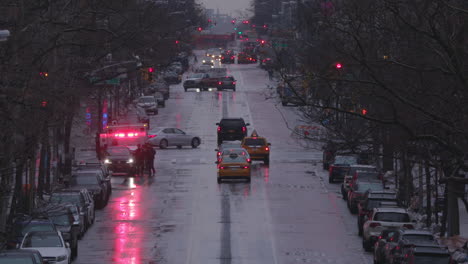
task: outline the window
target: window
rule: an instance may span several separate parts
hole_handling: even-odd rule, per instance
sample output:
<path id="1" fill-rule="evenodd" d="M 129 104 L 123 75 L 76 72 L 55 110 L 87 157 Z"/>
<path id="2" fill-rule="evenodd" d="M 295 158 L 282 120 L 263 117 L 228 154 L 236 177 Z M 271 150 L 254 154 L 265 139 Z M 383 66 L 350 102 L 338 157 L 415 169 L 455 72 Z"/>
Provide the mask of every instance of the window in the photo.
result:
<path id="1" fill-rule="evenodd" d="M 22 247 L 26 248 L 47 247 L 63 247 L 62 241 L 61 240 L 59 236 L 55 234 L 36 234 L 26 237 L 25 239 Z"/>
<path id="2" fill-rule="evenodd" d="M 353 156 L 336 156 L 335 159 L 334 163 L 339 164 L 346 164 L 350 165 L 357 164 L 357 157 Z"/>
<path id="3" fill-rule="evenodd" d="M 64 211 L 60 212 L 57 212 L 51 213 L 50 212 L 49 217 L 55 225 L 62 226 L 67 226 L 71 225 L 73 221 L 70 217 L 69 211 Z"/>
<path id="4" fill-rule="evenodd" d="M 98 185 L 99 183 L 97 179 L 96 174 L 86 174 L 82 173 L 77 175 L 72 178 L 72 185 Z"/>
<path id="5" fill-rule="evenodd" d="M 50 202 L 53 203 L 69 203 L 78 204 L 82 202 L 82 201 L 79 194 L 53 194 L 50 199 Z"/>
<path id="6" fill-rule="evenodd" d="M 51 223 L 30 223 L 24 227 L 21 232 L 23 236 L 27 234 L 26 233 L 34 231 L 55 231 L 54 225 Z"/>
<path id="7" fill-rule="evenodd" d="M 374 221 L 393 222 L 410 222 L 410 219 L 408 214 L 406 213 L 386 212 L 378 212 L 374 217 Z"/>
<path id="8" fill-rule="evenodd" d="M 169 134 L 173 134 L 174 132 L 175 131 L 171 128 L 167 128 L 163 130 L 163 132 Z"/>
<path id="9" fill-rule="evenodd" d="M 186 133 L 181 130 L 176 128 L 175 127 L 174 131 L 176 134 L 183 135 Z"/>
<path id="10" fill-rule="evenodd" d="M 244 145 L 249 146 L 262 146 L 266 145 L 266 143 L 264 139 L 256 138 L 258 139 L 250 138 L 246 138 L 244 142 Z"/>
<path id="11" fill-rule="evenodd" d="M 114 155 L 118 156 L 129 155 L 130 153 L 128 148 L 124 147 L 108 147 L 107 151 L 108 155 Z"/>

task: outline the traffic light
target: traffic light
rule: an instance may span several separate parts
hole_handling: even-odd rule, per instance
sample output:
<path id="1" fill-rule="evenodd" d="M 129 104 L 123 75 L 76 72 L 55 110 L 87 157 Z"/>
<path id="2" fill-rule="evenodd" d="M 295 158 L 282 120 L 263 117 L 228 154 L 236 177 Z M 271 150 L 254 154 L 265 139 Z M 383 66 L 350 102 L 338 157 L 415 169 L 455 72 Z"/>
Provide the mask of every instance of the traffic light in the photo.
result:
<path id="1" fill-rule="evenodd" d="M 152 67 L 150 67 L 149 66 L 147 75 L 148 79 L 146 79 L 150 82 L 154 81 L 153 80 L 153 76 L 154 68 Z"/>
<path id="2" fill-rule="evenodd" d="M 48 102 L 44 100 L 44 101 L 41 102 L 41 106 L 42 108 L 46 108 L 48 103 Z"/>
<path id="3" fill-rule="evenodd" d="M 342 64 L 338 62 L 339 63 L 335 63 L 335 68 L 338 69 L 342 69 L 343 65 Z"/>
<path id="4" fill-rule="evenodd" d="M 236 23 L 236 20 L 232 19 L 234 20 L 231 20 L 231 23 L 234 24 Z"/>
<path id="5" fill-rule="evenodd" d="M 198 27 L 197 30 L 197 31 L 201 32 L 202 31 L 202 27 Z"/>
<path id="6" fill-rule="evenodd" d="M 263 26 L 264 30 L 265 29 L 268 27 L 265 23 Z"/>
<path id="7" fill-rule="evenodd" d="M 180 42 L 181 41 L 177 40 L 176 39 L 175 44 L 179 44 Z"/>
<path id="8" fill-rule="evenodd" d="M 368 111 L 367 109 L 363 108 L 361 111 L 362 116 L 363 115 L 366 115 Z"/>
<path id="9" fill-rule="evenodd" d="M 261 46 L 263 46 L 267 43 L 266 42 L 265 40 L 261 40 L 260 42 Z"/>

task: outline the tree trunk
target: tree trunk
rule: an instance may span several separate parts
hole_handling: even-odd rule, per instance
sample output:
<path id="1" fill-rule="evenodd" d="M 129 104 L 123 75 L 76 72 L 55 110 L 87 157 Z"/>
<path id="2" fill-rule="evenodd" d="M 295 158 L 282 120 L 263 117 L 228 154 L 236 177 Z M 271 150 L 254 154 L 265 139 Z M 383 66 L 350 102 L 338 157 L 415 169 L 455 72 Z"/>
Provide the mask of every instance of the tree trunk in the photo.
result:
<path id="1" fill-rule="evenodd" d="M 451 180 L 447 183 L 448 187 L 448 197 L 447 224 L 447 236 L 449 237 L 460 234 L 459 216 L 458 201 L 458 195 L 457 190 L 460 188 L 457 188 L 457 183 Z"/>
<path id="2" fill-rule="evenodd" d="M 391 135 L 390 130 L 386 127 L 384 127 L 382 133 L 383 131 L 383 140 L 384 138 L 383 145 L 383 171 L 390 171 L 394 169 L 394 157 L 393 159 L 394 151 L 394 144 L 392 144 Z"/>
<path id="3" fill-rule="evenodd" d="M 428 161 L 426 161 L 424 165 L 425 165 L 426 186 L 426 198 L 427 202 L 426 207 L 426 216 L 427 214 L 426 225 L 428 227 L 430 227 L 432 223 L 432 218 L 431 220 L 432 215 L 431 200 L 431 194 L 432 190 L 431 185 L 431 176 L 430 169 Z"/>
<path id="4" fill-rule="evenodd" d="M 448 192 L 448 184 L 446 184 L 444 190 L 444 204 L 443 213 L 441 221 L 441 230 L 440 235 L 441 237 L 445 236 L 445 235 L 447 228 L 447 220 L 448 202 L 448 198 L 447 200 Z"/>
<path id="5" fill-rule="evenodd" d="M 74 110 L 73 110 L 66 114 L 64 132 L 64 156 L 63 177 L 67 178 L 71 176 L 71 169 L 72 159 L 70 145 L 71 130 L 73 125 Z"/>

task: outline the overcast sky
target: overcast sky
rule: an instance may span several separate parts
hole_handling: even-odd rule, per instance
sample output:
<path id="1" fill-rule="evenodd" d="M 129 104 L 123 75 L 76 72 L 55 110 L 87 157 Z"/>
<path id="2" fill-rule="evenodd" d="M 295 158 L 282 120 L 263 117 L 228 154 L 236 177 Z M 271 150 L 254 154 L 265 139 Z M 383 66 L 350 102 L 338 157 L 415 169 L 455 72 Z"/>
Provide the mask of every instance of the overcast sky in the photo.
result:
<path id="1" fill-rule="evenodd" d="M 246 14 L 248 8 L 249 10 L 252 0 L 199 0 L 197 1 L 201 3 L 208 9 L 214 9 L 215 11 L 219 8 L 220 13 L 231 15 L 234 17 L 238 17 L 241 14 Z"/>

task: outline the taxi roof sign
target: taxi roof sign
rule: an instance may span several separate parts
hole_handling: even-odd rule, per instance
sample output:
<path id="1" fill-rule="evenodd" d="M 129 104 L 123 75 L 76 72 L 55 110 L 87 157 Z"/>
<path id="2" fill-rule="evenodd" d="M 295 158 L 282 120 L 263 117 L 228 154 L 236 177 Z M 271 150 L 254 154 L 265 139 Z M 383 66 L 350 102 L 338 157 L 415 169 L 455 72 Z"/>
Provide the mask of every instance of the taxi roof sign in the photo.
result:
<path id="1" fill-rule="evenodd" d="M 256 130 L 253 130 L 252 135 L 251 133 L 251 137 L 258 137 L 258 134 Z"/>

